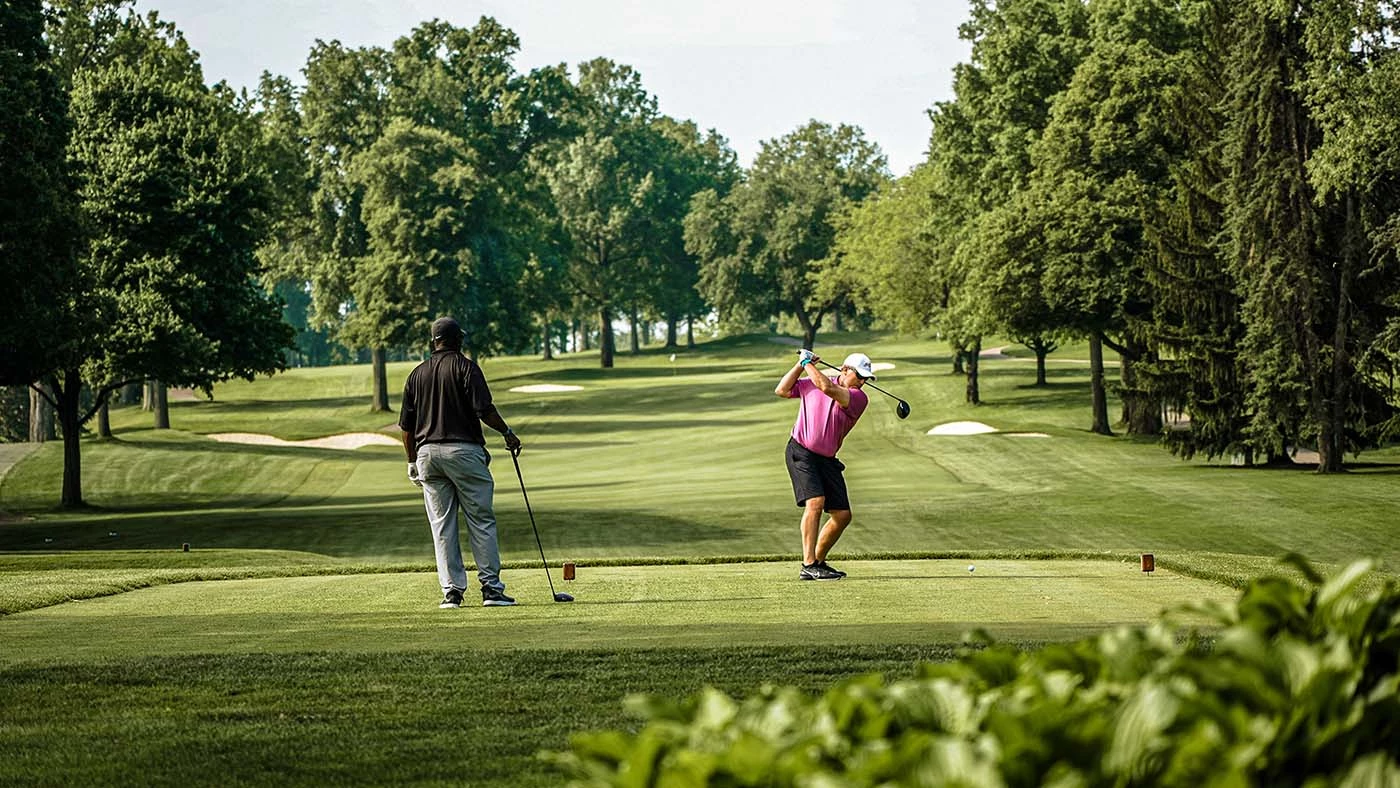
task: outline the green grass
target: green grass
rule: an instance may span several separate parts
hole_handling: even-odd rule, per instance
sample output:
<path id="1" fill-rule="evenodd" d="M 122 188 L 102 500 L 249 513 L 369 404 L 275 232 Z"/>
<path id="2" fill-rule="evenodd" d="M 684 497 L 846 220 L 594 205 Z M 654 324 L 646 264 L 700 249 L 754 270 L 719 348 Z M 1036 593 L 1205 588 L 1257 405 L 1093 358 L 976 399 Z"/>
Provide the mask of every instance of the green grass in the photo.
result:
<path id="1" fill-rule="evenodd" d="M 983 362 L 983 406 L 962 404 L 962 386 L 933 342 L 887 341 L 860 344 L 897 367 L 879 380 L 914 406 L 911 418 L 901 422 L 880 394 L 844 449 L 856 520 L 840 546 L 845 555 L 964 550 L 1081 550 L 1239 553 L 1270 558 L 1292 550 L 1329 563 L 1370 555 L 1393 567 L 1400 558 L 1400 542 L 1391 537 L 1392 502 L 1400 498 L 1400 451 L 1375 452 L 1352 474 L 1333 476 L 1178 460 L 1150 441 L 1088 434 L 1085 368 L 1069 359 L 1053 366 L 1050 387 L 1033 387 L 1033 365 L 1017 360 Z M 514 359 L 486 362 L 500 407 L 527 443 L 521 464 L 547 552 L 562 558 L 657 557 L 792 553 L 796 515 L 781 457 L 794 408 L 770 394 L 790 349 L 748 337 L 679 356 L 673 365 L 662 353 L 620 357 L 618 369 L 600 370 L 581 360 L 549 363 Z M 217 403 L 189 404 L 171 414 L 178 431 L 121 430 L 118 440 L 85 445 L 84 486 L 92 510 L 73 514 L 54 511 L 61 474 L 61 448 L 50 444 L 18 465 L 0 487 L 0 508 L 31 516 L 0 528 L 0 550 L 163 549 L 188 543 L 201 548 L 256 548 L 301 551 L 360 561 L 428 561 L 421 506 L 404 476 L 402 452 L 390 447 L 343 451 L 216 444 L 198 431 L 259 431 L 287 438 L 310 437 L 307 403 L 354 375 L 344 370 L 297 370 L 269 381 L 217 389 Z M 496 496 L 506 558 L 527 559 L 535 548 L 513 470 L 498 451 Z M 980 420 L 1005 431 L 1044 431 L 1050 438 L 1002 436 L 933 437 L 923 434 L 939 422 Z M 509 392 L 515 384 L 562 381 L 585 387 L 580 392 L 532 395 Z M 278 412 L 269 402 L 288 402 L 286 417 L 248 423 L 249 413 Z M 315 433 L 343 432 L 355 426 L 339 421 Z"/>
<path id="2" fill-rule="evenodd" d="M 214 401 L 174 403 L 171 431 L 155 431 L 137 407 L 113 411 L 116 440 L 83 442 L 85 510 L 58 510 L 62 447 L 50 443 L 19 461 L 1 481 L 0 588 L 0 752 L 0 783 L 291 783 L 558 784 L 535 750 L 561 747 L 574 729 L 622 725 L 620 699 L 635 689 L 680 696 L 708 682 L 742 694 L 770 680 L 817 690 L 834 678 L 872 670 L 907 674 L 916 659 L 945 658 L 970 628 L 1027 645 L 1144 621 L 1184 601 L 1222 598 L 1293 550 L 1330 568 L 1367 556 L 1393 571 L 1400 553 L 1392 517 L 1400 492 L 1400 449 L 1372 452 L 1341 477 L 1176 459 L 1149 440 L 1090 435 L 1083 347 L 1052 355 L 1049 386 L 1036 388 L 1029 356 L 982 362 L 982 406 L 969 406 L 941 343 L 865 333 L 823 337 L 819 350 L 833 360 L 856 348 L 895 366 L 878 383 L 911 403 L 913 415 L 903 422 L 880 393 L 843 450 L 856 516 L 832 560 L 853 576 L 835 585 L 796 582 L 796 510 L 781 458 L 795 407 L 771 394 L 793 351 L 764 337 L 737 337 L 676 354 L 653 349 L 601 371 L 595 356 L 489 359 L 484 365 L 500 408 L 526 443 L 521 465 L 556 585 L 579 595 L 575 605 L 551 604 L 513 468 L 502 450 L 494 463 L 506 580 L 524 604 L 508 610 L 439 611 L 427 526 L 400 450 L 388 446 L 346 451 L 217 443 L 208 433 L 257 432 L 297 440 L 348 431 L 392 431 L 396 415 L 368 413 L 368 367 L 294 370 L 271 379 L 216 386 Z M 1048 437 L 925 435 L 936 424 L 961 419 Z M 566 382 L 582 391 L 524 395 L 511 387 Z M 1138 552 L 1155 552 L 1160 571 L 1148 577 L 1136 569 Z M 580 561 L 580 580 L 565 585 L 556 567 L 564 560 Z M 395 396 L 412 364 L 394 364 L 388 377 Z"/>
<path id="3" fill-rule="evenodd" d="M 712 643 L 686 649 L 461 651 L 212 655 L 116 660 L 76 669 L 66 666 L 13 669 L 0 673 L 0 752 L 0 785 L 307 785 L 558 786 L 564 778 L 536 756 L 539 749 L 563 750 L 571 733 L 594 726 L 623 727 L 631 723 L 618 698 L 638 691 L 681 697 L 708 685 L 739 695 L 768 682 L 792 684 L 816 693 L 836 678 L 873 671 L 909 678 L 916 662 L 947 658 L 952 648 L 845 645 L 826 648 L 726 648 Z"/>
<path id="4" fill-rule="evenodd" d="M 712 564 L 701 567 L 654 566 L 585 568 L 574 582 L 555 581 L 578 598 L 574 604 L 555 604 L 541 571 L 509 573 L 510 590 L 523 604 L 509 609 L 482 609 L 474 598 L 466 610 L 439 610 L 435 573 L 409 573 L 263 578 L 173 584 L 15 614 L 3 622 L 7 647 L 0 664 L 70 662 L 180 654 L 342 652 L 454 648 L 461 642 L 498 654 L 517 648 L 583 649 L 674 647 L 720 642 L 734 646 L 818 646 L 829 643 L 939 644 L 959 642 L 971 630 L 983 629 L 1000 640 L 1070 640 L 1120 625 L 1150 623 L 1163 611 L 1199 601 L 1227 602 L 1235 593 L 1223 586 L 1163 570 L 1146 575 L 1135 561 L 1019 561 L 996 559 L 976 561 L 973 573 L 965 560 L 845 561 L 851 577 L 840 583 L 802 583 L 791 563 Z"/>

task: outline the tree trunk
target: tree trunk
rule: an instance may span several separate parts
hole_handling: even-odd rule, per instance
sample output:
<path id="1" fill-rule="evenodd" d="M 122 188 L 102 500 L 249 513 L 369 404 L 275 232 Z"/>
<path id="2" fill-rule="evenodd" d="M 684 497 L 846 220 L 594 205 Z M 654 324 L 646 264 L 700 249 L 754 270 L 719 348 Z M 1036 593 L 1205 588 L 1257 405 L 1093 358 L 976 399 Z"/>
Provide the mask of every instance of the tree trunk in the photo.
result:
<path id="1" fill-rule="evenodd" d="M 541 336 L 543 348 L 542 353 L 543 360 L 553 360 L 553 333 L 550 321 L 546 319 L 542 324 Z"/>
<path id="2" fill-rule="evenodd" d="M 64 371 L 63 385 L 55 385 L 50 388 L 58 404 L 57 417 L 61 428 L 64 447 L 64 470 L 60 504 L 64 508 L 76 508 L 84 505 L 81 489 L 80 413 L 81 376 L 77 369 Z"/>
<path id="3" fill-rule="evenodd" d="M 637 310 L 634 308 L 629 311 L 630 343 L 630 354 L 636 355 L 640 353 L 639 331 Z"/>
<path id="4" fill-rule="evenodd" d="M 372 381 L 372 393 L 371 412 L 390 412 L 387 388 L 386 352 L 382 346 L 371 349 Z"/>
<path id="5" fill-rule="evenodd" d="M 1044 346 L 1039 346 L 1033 349 L 1036 355 L 1036 387 L 1043 387 L 1047 385 L 1046 362 L 1049 351 Z"/>
<path id="6" fill-rule="evenodd" d="M 1113 435 L 1108 419 L 1106 391 L 1105 389 L 1102 340 L 1100 334 L 1094 333 L 1090 338 L 1092 421 L 1091 432 L 1103 435 Z"/>
<path id="7" fill-rule="evenodd" d="M 168 389 L 165 383 L 161 381 L 150 381 L 152 388 L 153 395 L 154 429 L 170 429 L 170 424 L 168 397 Z"/>
<path id="8" fill-rule="evenodd" d="M 693 330 L 694 326 L 694 318 L 690 316 L 687 320 L 687 327 L 686 331 L 687 339 L 687 348 L 695 348 L 695 343 L 694 334 Z"/>
<path id="9" fill-rule="evenodd" d="M 150 412 L 154 410 L 155 406 L 155 381 L 148 379 L 143 383 L 141 405 L 143 411 Z"/>
<path id="10" fill-rule="evenodd" d="M 973 340 L 972 346 L 967 355 L 967 372 L 966 401 L 970 404 L 980 404 L 979 358 L 980 359 L 981 340 L 980 336 Z"/>
<path id="11" fill-rule="evenodd" d="M 1351 367 L 1348 349 L 1349 328 L 1352 317 L 1351 301 L 1356 259 L 1360 243 L 1354 193 L 1348 192 L 1345 201 L 1344 238 L 1337 286 L 1335 327 L 1331 347 L 1332 363 L 1330 373 L 1330 401 L 1320 419 L 1321 424 L 1317 448 L 1319 456 L 1317 473 L 1338 473 L 1344 470 L 1345 438 L 1347 405 L 1351 398 Z"/>
<path id="12" fill-rule="evenodd" d="M 965 348 L 955 345 L 953 355 L 952 374 L 957 375 L 966 375 L 964 362 L 967 354 Z"/>
<path id="13" fill-rule="evenodd" d="M 1163 426 L 1160 403 L 1139 387 L 1139 376 L 1136 369 L 1136 363 L 1132 358 L 1120 354 L 1120 377 L 1122 385 L 1122 416 L 1128 434 L 1143 435 L 1157 435 L 1162 432 Z"/>
<path id="14" fill-rule="evenodd" d="M 810 349 L 815 348 L 815 338 L 818 330 L 820 318 L 820 313 L 815 320 L 803 309 L 799 306 L 794 312 L 803 331 L 803 347 Z"/>
<path id="15" fill-rule="evenodd" d="M 97 414 L 98 426 L 98 437 L 104 439 L 109 439 L 114 436 L 111 430 L 108 401 L 104 401 L 99 407 Z"/>
<path id="16" fill-rule="evenodd" d="M 609 307 L 603 307 L 599 312 L 600 324 L 599 338 L 600 356 L 600 366 L 605 369 L 614 367 L 615 339 L 612 327 L 612 314 Z"/>
<path id="17" fill-rule="evenodd" d="M 54 408 L 45 397 L 31 387 L 29 391 L 29 420 L 28 441 L 38 443 L 55 440 L 57 436 Z M 45 387 L 45 391 L 53 396 L 52 388 Z M 38 383 L 39 386 L 44 387 L 44 383 Z"/>
<path id="18" fill-rule="evenodd" d="M 678 318 L 673 315 L 667 316 L 667 331 L 665 349 L 672 350 L 676 349 L 678 345 Z"/>

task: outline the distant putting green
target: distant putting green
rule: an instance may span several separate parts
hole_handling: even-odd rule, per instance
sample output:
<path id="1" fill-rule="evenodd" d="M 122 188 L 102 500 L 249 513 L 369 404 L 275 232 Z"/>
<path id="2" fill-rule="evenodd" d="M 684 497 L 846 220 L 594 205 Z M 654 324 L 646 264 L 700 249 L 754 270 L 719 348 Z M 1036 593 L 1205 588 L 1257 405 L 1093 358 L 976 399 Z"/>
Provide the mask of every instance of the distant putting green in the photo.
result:
<path id="1" fill-rule="evenodd" d="M 471 598 L 461 610 L 437 610 L 436 576 L 421 573 L 254 579 L 173 584 L 17 614 L 0 619 L 5 663 L 97 660 L 183 654 L 406 651 L 459 648 L 463 642 L 479 649 L 627 649 L 722 643 L 731 646 L 808 646 L 832 644 L 927 644 L 957 642 L 976 627 L 1004 640 L 1073 639 L 1114 626 L 1147 624 L 1163 611 L 1203 600 L 1227 601 L 1237 594 L 1223 586 L 1162 570 L 1146 575 L 1134 564 L 1110 561 L 982 560 L 971 573 L 965 560 L 846 561 L 851 577 L 835 582 L 799 582 L 794 564 L 773 562 L 738 564 L 581 568 L 577 581 L 554 580 L 556 588 L 576 594 L 575 604 L 553 603 L 542 571 L 515 570 L 505 574 L 520 604 L 514 608 L 484 609 Z"/>

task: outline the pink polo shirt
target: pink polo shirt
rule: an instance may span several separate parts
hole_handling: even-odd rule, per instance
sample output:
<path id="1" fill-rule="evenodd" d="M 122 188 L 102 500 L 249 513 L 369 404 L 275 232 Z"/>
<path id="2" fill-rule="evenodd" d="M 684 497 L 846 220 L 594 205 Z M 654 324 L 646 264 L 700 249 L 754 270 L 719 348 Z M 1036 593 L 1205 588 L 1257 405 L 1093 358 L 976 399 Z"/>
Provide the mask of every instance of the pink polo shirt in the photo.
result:
<path id="1" fill-rule="evenodd" d="M 867 407 L 869 397 L 859 389 L 849 389 L 850 400 L 848 408 L 842 408 L 839 403 L 822 392 L 810 379 L 800 378 L 788 397 L 801 399 L 798 416 L 791 435 L 798 443 L 814 453 L 828 457 L 835 457 L 840 448 L 844 438 L 854 426 Z"/>

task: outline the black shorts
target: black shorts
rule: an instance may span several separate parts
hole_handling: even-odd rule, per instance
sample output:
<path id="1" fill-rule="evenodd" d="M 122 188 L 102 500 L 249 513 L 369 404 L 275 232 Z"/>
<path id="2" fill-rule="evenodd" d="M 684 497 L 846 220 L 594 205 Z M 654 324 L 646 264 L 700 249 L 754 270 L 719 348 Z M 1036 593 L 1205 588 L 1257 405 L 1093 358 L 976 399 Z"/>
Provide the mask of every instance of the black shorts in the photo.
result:
<path id="1" fill-rule="evenodd" d="M 797 507 L 804 507 L 808 498 L 825 497 L 824 510 L 829 511 L 850 509 L 846 485 L 842 474 L 845 466 L 836 458 L 823 456 L 810 451 L 795 440 L 790 438 L 786 451 L 786 464 L 793 486 Z"/>

